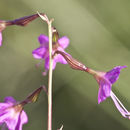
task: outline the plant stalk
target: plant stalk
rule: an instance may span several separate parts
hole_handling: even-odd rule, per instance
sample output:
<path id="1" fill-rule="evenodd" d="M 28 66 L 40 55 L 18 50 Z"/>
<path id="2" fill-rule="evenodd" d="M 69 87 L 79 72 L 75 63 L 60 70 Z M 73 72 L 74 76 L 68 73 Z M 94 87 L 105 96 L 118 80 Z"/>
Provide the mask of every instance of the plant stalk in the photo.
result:
<path id="1" fill-rule="evenodd" d="M 52 21 L 51 19 L 48 23 L 48 27 L 49 41 L 49 70 L 48 85 L 48 130 L 52 130 L 52 71 L 53 73 L 52 67 L 53 63 L 52 54 Z"/>

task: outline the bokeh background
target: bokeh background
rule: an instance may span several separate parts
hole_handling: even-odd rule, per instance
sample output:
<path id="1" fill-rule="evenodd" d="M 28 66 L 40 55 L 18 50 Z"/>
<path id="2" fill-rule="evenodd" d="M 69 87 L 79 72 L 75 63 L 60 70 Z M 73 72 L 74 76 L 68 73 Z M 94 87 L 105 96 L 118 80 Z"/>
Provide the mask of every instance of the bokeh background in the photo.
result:
<path id="1" fill-rule="evenodd" d="M 128 109 L 130 110 L 130 0 L 0 0 L 0 19 L 11 20 L 24 16 L 33 14 L 37 11 L 45 13 L 51 18 L 55 19 L 53 24 L 59 32 L 60 36 L 67 35 L 70 39 L 70 44 L 66 51 L 80 61 L 92 68 L 98 70 L 107 71 L 118 65 L 127 65 L 129 68 L 122 70 L 119 81 L 114 84 L 112 89 Z M 97 102 L 98 90 L 98 84 L 92 77 L 86 73 L 70 69 L 68 65 L 57 64 L 57 66 L 53 74 L 53 130 L 55 130 L 63 124 L 65 130 L 130 130 L 130 120 L 123 118 L 115 107 L 111 99 L 109 98 L 98 106 Z M 47 85 L 47 77 L 42 77 L 42 71 L 44 71 L 43 64 L 37 69 L 34 65 L 40 61 L 35 59 L 31 55 L 32 50 L 39 46 L 37 37 L 42 33 L 47 35 L 47 25 L 39 18 L 38 18 L 26 27 L 20 27 L 12 26 L 3 31 L 3 45 L 0 49 L 0 101 L 2 102 L 6 96 L 12 96 L 19 101 L 23 100 L 26 96 L 41 85 Z M 26 105 L 25 110 L 28 113 L 29 123 L 23 126 L 24 130 L 47 130 L 47 98 L 43 91 L 39 99 L 35 104 Z"/>

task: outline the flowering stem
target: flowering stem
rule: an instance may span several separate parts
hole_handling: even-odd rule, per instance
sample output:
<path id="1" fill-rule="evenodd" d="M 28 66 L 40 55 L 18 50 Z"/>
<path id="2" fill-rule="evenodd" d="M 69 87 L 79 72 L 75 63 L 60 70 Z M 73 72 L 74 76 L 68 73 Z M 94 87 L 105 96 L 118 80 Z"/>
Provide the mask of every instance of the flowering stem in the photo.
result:
<path id="1" fill-rule="evenodd" d="M 52 25 L 51 25 L 53 20 L 49 20 L 51 21 L 48 21 L 48 26 L 49 40 L 49 70 L 48 85 L 48 130 L 52 130 L 52 67 L 53 63 L 52 56 Z"/>
<path id="2" fill-rule="evenodd" d="M 52 130 L 52 67 L 53 63 L 52 54 L 52 23 L 53 19 L 49 20 L 47 16 L 45 15 L 46 14 L 42 15 L 38 12 L 37 12 L 40 17 L 48 24 L 48 28 L 49 42 L 49 70 L 48 85 L 48 130 Z"/>

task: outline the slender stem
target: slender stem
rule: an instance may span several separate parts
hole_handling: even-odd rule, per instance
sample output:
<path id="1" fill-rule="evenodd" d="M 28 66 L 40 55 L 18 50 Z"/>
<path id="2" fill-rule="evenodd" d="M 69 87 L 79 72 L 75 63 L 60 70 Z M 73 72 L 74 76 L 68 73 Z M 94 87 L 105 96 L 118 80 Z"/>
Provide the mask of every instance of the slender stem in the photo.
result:
<path id="1" fill-rule="evenodd" d="M 48 27 L 49 39 L 49 70 L 48 85 L 48 130 L 52 130 L 52 67 L 53 63 L 52 56 L 52 27 L 51 23 L 52 25 L 52 21 L 51 19 L 48 23 Z"/>

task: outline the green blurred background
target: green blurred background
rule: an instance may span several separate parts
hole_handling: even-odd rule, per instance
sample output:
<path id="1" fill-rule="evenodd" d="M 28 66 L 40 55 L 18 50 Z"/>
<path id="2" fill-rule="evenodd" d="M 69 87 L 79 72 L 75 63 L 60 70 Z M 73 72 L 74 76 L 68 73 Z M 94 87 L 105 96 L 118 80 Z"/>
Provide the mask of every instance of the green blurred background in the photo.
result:
<path id="1" fill-rule="evenodd" d="M 130 63 L 130 0 L 0 0 L 0 19 L 11 20 L 24 16 L 33 14 L 37 11 L 45 13 L 51 18 L 55 19 L 53 24 L 62 36 L 67 35 L 70 39 L 70 44 L 66 51 L 74 57 L 90 67 L 97 70 L 107 71 L 118 65 L 126 65 L 129 67 L 123 70 L 118 81 L 113 86 L 113 90 L 118 97 L 119 97 L 126 107 L 130 110 L 130 67 L 129 69 Z M 53 74 L 53 130 L 55 130 L 63 124 L 65 130 L 130 130 L 130 120 L 123 118 L 115 107 L 111 99 L 109 98 L 98 106 L 97 100 L 98 94 L 98 83 L 88 74 L 70 69 L 68 65 L 57 64 L 57 66 Z M 42 84 L 47 85 L 47 77 L 42 77 L 43 65 L 39 69 L 35 68 L 35 64 L 39 62 L 39 60 L 34 59 L 31 54 L 32 50 L 39 46 L 37 38 L 41 33 L 47 34 L 47 25 L 39 18 L 24 28 L 15 26 L 9 27 L 3 32 L 3 45 L 0 49 L 0 101 L 2 102 L 5 96 L 12 96 L 19 101 L 24 99 L 27 95 L 37 88 Z M 23 126 L 24 130 L 47 130 L 47 97 L 43 92 L 38 101 L 34 104 L 27 105 L 25 108 L 29 118 L 29 123 Z"/>

